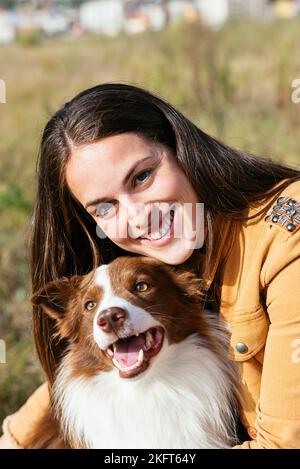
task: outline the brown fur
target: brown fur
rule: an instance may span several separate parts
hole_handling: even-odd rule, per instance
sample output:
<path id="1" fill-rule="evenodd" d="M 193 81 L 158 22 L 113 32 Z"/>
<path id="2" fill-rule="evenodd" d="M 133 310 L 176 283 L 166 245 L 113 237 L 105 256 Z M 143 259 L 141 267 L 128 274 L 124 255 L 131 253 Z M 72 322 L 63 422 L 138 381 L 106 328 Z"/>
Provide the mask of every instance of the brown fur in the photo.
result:
<path id="1" fill-rule="evenodd" d="M 200 285 L 201 281 L 193 272 L 165 264 L 157 260 L 145 257 L 120 257 L 109 264 L 108 270 L 114 295 L 122 297 L 133 304 L 142 308 L 149 313 L 163 325 L 170 343 L 177 343 L 182 341 L 191 334 L 197 332 L 206 343 L 208 348 L 219 354 L 221 346 L 217 343 L 210 324 L 203 314 L 203 305 Z M 73 371 L 71 378 L 75 378 L 80 376 L 91 377 L 97 373 L 109 371 L 114 366 L 106 353 L 99 348 L 93 339 L 93 320 L 103 294 L 103 288 L 90 282 L 86 283 L 86 277 L 74 277 L 50 283 L 31 298 L 34 304 L 42 305 L 45 312 L 57 321 L 57 338 L 69 340 L 69 346 L 66 353 L 68 357 L 68 365 Z M 51 431 L 60 434 L 57 422 L 51 416 L 43 422 L 37 439 L 32 442 L 33 447 L 50 448 L 67 445 L 78 447 L 77 441 L 65 441 L 61 436 L 51 437 Z M 140 292 L 135 290 L 135 284 L 142 281 L 148 283 L 149 287 L 146 291 Z M 95 307 L 90 311 L 85 308 L 87 301 L 95 301 Z"/>

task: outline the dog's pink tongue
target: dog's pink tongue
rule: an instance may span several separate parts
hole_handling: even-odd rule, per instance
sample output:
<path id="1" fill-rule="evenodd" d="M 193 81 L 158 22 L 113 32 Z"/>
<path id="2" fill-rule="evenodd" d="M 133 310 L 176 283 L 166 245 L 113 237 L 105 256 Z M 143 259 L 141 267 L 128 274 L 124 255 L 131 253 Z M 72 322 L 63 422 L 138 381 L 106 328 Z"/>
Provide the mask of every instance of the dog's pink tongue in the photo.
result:
<path id="1" fill-rule="evenodd" d="M 140 334 L 139 336 L 135 336 L 128 339 L 122 339 L 117 342 L 114 357 L 118 362 L 125 366 L 130 366 L 138 361 L 138 356 L 140 349 L 142 349 L 145 344 L 145 338 L 144 334 Z"/>

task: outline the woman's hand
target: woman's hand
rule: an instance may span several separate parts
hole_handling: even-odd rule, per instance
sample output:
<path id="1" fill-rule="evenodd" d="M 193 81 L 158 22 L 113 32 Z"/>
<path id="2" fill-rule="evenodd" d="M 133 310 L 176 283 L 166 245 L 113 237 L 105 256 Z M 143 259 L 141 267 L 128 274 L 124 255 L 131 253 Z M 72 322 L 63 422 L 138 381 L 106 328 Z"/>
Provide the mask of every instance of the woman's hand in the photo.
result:
<path id="1" fill-rule="evenodd" d="M 5 434 L 0 437 L 0 449 L 22 449 L 22 447 L 18 445 L 16 441 L 8 434 Z"/>
<path id="2" fill-rule="evenodd" d="M 4 420 L 3 425 L 3 434 L 0 438 L 0 449 L 22 449 L 22 448 L 17 442 L 11 434 L 9 430 L 8 423 L 8 417 Z"/>

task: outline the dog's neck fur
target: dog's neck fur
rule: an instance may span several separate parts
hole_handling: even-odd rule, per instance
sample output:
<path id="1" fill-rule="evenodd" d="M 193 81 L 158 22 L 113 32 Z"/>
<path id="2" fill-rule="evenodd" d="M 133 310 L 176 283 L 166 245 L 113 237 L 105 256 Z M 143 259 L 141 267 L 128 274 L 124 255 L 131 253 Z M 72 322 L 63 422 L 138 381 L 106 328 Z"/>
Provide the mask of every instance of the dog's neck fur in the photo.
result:
<path id="1" fill-rule="evenodd" d="M 232 363 L 223 357 L 209 350 L 198 335 L 194 334 L 178 344 L 169 345 L 165 343 L 161 351 L 145 373 L 133 379 L 121 379 L 116 369 L 90 377 L 70 378 L 71 371 L 68 365 L 68 354 L 60 366 L 53 391 L 54 404 L 61 415 L 62 427 L 65 435 L 76 447 L 103 448 L 221 448 L 231 447 L 235 442 L 235 416 L 232 410 L 235 404 L 233 387 L 236 382 L 235 370 Z"/>

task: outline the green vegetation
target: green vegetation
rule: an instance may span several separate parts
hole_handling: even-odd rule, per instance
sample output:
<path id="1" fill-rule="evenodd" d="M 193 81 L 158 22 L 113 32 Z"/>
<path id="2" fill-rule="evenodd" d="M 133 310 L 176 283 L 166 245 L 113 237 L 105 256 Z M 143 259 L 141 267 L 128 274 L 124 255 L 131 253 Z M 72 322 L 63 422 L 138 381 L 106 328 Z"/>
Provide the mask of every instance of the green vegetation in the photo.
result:
<path id="1" fill-rule="evenodd" d="M 122 36 L 112 39 L 90 36 L 78 39 L 61 39 L 34 41 L 24 39 L 21 43 L 0 48 L 0 78 L 7 82 L 7 104 L 0 104 L 0 261 L 1 265 L 0 286 L 0 339 L 5 339 L 7 347 L 7 364 L 0 364 L 0 418 L 17 409 L 43 378 L 35 355 L 31 330 L 30 284 L 26 244 L 35 189 L 35 164 L 41 131 L 50 115 L 64 102 L 80 91 L 101 82 L 126 82 L 147 88 L 166 98 L 203 129 L 231 145 L 295 165 L 300 165 L 299 146 L 300 106 L 291 102 L 291 82 L 300 77 L 299 20 L 262 24 L 231 22 L 220 30 L 213 32 L 195 25 L 177 25 L 158 33 L 149 32 L 131 37 Z"/>

